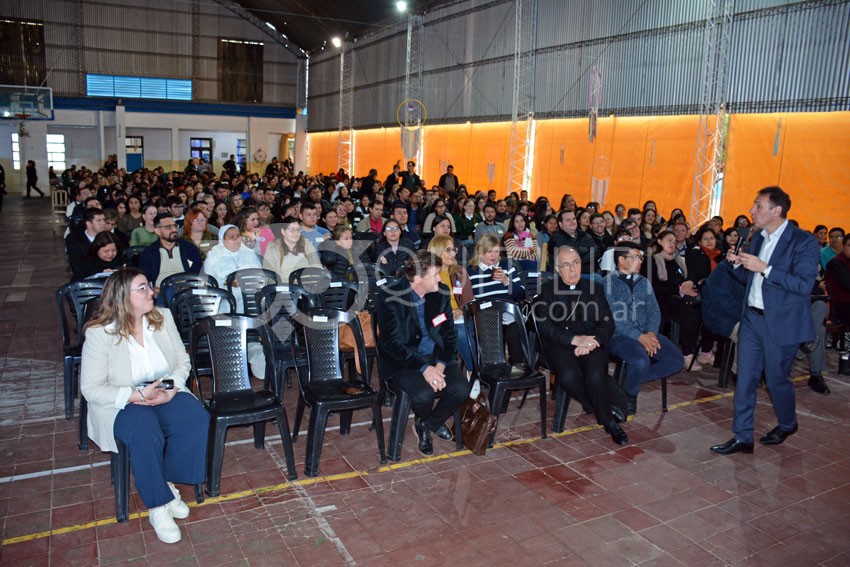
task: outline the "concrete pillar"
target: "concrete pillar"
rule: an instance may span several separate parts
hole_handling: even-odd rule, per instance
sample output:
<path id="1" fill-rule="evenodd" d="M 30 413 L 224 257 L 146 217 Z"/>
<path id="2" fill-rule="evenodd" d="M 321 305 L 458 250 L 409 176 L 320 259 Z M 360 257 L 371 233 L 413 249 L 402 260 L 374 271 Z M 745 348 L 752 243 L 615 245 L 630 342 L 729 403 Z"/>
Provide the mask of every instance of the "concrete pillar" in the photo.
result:
<path id="1" fill-rule="evenodd" d="M 98 156 L 99 163 L 104 163 L 106 160 L 106 146 L 105 135 L 106 117 L 103 110 L 97 112 L 98 142 L 99 151 Z"/>
<path id="2" fill-rule="evenodd" d="M 186 164 L 181 164 L 180 155 L 179 132 L 179 128 L 171 128 L 171 155 L 172 165 L 171 170 L 177 170 L 182 171 Z"/>
<path id="3" fill-rule="evenodd" d="M 126 168 L 126 120 L 125 107 L 122 105 L 116 105 L 115 112 L 116 153 L 117 157 L 117 162 L 120 168 Z"/>
<path id="4" fill-rule="evenodd" d="M 306 130 L 307 126 L 307 116 L 297 112 L 295 119 L 295 154 L 294 158 L 295 172 L 307 170 L 307 134 Z"/>
<path id="5" fill-rule="evenodd" d="M 20 180 L 21 195 L 26 195 L 26 165 L 28 160 L 33 160 L 36 164 L 38 180 L 37 185 L 45 194 L 49 194 L 50 189 L 48 173 L 47 150 L 47 121 L 25 121 L 24 128 L 28 135 L 21 136 L 19 132 L 20 155 L 21 159 Z M 61 171 L 56 173 L 61 176 Z M 7 169 L 7 179 L 9 174 Z"/>

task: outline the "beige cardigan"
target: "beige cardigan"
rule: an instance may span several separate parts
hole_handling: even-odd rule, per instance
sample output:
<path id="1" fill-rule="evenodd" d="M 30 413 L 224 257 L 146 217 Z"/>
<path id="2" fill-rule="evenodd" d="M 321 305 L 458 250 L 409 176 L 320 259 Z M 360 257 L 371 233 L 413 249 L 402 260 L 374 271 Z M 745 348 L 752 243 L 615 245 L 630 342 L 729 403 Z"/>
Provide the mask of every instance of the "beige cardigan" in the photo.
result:
<path id="1" fill-rule="evenodd" d="M 120 410 L 115 403 L 121 388 L 133 388 L 131 362 L 127 339 L 119 340 L 118 336 L 109 334 L 103 326 L 89 328 L 86 332 L 82 355 L 80 389 L 88 404 L 88 435 L 103 451 L 117 452 L 113 430 L 116 417 Z M 168 362 L 170 371 L 168 378 L 174 380 L 175 388 L 186 391 L 186 382 L 190 369 L 190 361 L 170 311 L 158 308 L 164 319 L 161 331 L 153 333 L 154 340 Z"/>

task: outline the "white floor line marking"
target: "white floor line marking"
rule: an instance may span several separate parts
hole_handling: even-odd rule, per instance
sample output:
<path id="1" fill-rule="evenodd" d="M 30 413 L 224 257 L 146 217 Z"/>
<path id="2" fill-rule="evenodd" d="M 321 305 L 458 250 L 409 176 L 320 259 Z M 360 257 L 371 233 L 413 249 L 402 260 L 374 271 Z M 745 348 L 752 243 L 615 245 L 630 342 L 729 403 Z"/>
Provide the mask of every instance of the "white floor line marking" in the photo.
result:
<path id="1" fill-rule="evenodd" d="M 52 469 L 12 476 L 0 477 L 0 484 L 2 484 L 53 475 L 68 473 L 95 467 L 108 466 L 111 462 L 109 460 L 94 463 L 90 465 L 81 465 L 56 469 Z M 235 446 L 253 443 L 253 438 L 227 442 L 225 446 Z M 267 443 L 280 443 L 280 435 L 267 435 L 265 439 Z M 359 427 L 371 425 L 371 421 L 364 421 L 362 422 L 352 423 L 352 427 Z M 334 431 L 339 429 L 339 426 L 327 427 L 326 431 Z M 388 422 L 392 419 L 389 416 L 381 421 Z"/>
<path id="2" fill-rule="evenodd" d="M 313 499 L 309 495 L 304 487 L 296 484 L 292 488 L 306 504 L 318 526 L 327 540 L 333 544 L 348 566 L 356 566 L 356 562 L 341 540 L 327 521 L 322 515 L 324 511 L 331 511 L 337 508 L 334 506 L 325 506 L 321 508 L 317 507 Z M 267 445 L 267 451 L 280 470 L 286 470 L 286 464 L 276 451 L 272 450 Z"/>

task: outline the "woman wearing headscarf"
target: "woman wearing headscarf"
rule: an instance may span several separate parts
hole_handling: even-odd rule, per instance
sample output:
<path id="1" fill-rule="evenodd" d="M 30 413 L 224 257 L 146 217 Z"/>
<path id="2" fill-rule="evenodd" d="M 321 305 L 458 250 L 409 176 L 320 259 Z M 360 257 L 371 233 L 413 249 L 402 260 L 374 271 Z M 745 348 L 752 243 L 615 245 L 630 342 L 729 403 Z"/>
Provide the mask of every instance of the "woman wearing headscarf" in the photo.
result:
<path id="1" fill-rule="evenodd" d="M 207 274 L 213 276 L 222 287 L 229 274 L 242 269 L 253 268 L 261 268 L 259 256 L 243 244 L 241 233 L 237 226 L 228 223 L 220 228 L 219 234 L 220 236 L 219 243 L 210 250 L 205 259 L 203 271 Z M 243 311 L 242 293 L 234 293 L 238 313 Z"/>

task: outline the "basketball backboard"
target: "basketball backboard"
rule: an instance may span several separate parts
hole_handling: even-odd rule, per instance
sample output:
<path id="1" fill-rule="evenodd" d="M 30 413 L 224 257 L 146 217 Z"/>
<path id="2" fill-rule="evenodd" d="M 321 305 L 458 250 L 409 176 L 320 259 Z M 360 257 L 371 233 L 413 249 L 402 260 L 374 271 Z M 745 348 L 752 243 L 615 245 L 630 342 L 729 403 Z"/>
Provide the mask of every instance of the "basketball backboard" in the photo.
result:
<path id="1" fill-rule="evenodd" d="M 15 85 L 0 85 L 0 117 L 9 120 L 54 120 L 53 108 L 52 88 Z"/>

